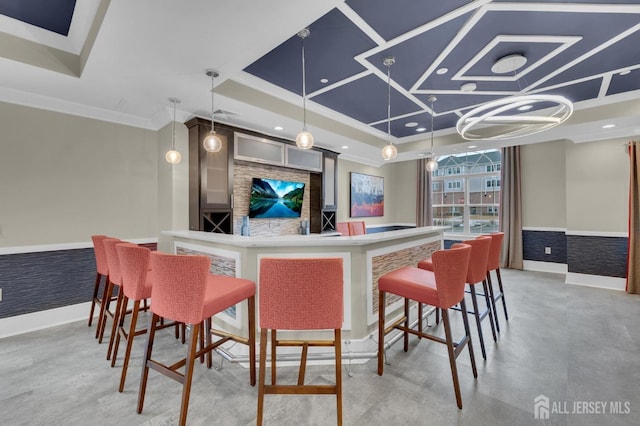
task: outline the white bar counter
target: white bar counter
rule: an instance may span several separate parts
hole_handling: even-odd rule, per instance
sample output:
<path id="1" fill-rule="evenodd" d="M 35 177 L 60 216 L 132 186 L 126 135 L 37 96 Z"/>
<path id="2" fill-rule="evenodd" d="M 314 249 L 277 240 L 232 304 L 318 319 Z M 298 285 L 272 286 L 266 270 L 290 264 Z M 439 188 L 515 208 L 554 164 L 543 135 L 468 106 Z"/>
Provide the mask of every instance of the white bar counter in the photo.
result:
<path id="1" fill-rule="evenodd" d="M 371 337 L 377 329 L 378 296 L 377 281 L 380 276 L 399 267 L 417 264 L 420 260 L 430 257 L 431 253 L 443 247 L 443 227 L 420 227 L 399 230 L 380 232 L 357 236 L 330 236 L 319 234 L 251 237 L 194 231 L 162 231 L 159 246 L 160 250 L 186 254 L 203 254 L 212 258 L 212 273 L 245 278 L 255 281 L 259 288 L 259 260 L 264 257 L 339 257 L 343 259 L 344 269 L 344 313 L 343 338 L 345 343 L 344 352 L 369 352 L 376 349 Z M 231 331 L 246 333 L 246 306 L 239 305 L 216 316 L 216 324 Z M 387 297 L 387 315 L 398 311 L 401 303 L 397 298 Z"/>

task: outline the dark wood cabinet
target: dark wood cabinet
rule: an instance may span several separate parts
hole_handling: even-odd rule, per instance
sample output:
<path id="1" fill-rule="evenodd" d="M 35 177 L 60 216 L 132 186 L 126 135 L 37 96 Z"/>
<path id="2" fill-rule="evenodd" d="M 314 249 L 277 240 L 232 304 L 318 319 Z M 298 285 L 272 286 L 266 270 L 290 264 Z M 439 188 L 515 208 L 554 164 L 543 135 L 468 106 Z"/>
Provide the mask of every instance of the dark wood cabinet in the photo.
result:
<path id="1" fill-rule="evenodd" d="M 200 230 L 210 232 L 233 234 L 232 196 L 233 192 L 233 159 L 231 154 L 233 150 L 233 131 L 222 126 L 216 124 L 215 129 L 222 142 L 222 148 L 219 152 L 211 153 L 204 150 L 202 141 L 211 128 L 211 121 L 200 118 L 195 118 L 185 123 L 189 131 L 189 226 L 191 230 Z"/>
<path id="2" fill-rule="evenodd" d="M 210 119 L 194 118 L 185 123 L 189 132 L 189 229 L 194 230 L 230 234 L 234 234 L 234 222 L 240 219 L 234 217 L 233 207 L 234 191 L 234 161 L 239 161 L 237 172 L 241 172 L 243 164 L 264 164 L 269 168 L 273 165 L 282 166 L 284 170 L 307 170 L 309 174 L 309 184 L 308 191 L 310 215 L 309 226 L 312 233 L 326 232 L 335 230 L 335 211 L 337 207 L 337 153 L 318 148 L 308 151 L 300 151 L 291 141 L 265 136 L 255 132 L 216 123 L 215 129 L 223 144 L 221 151 L 214 153 L 205 152 L 201 142 L 211 129 Z M 282 155 L 276 156 L 279 161 L 268 161 L 257 157 L 262 152 L 261 145 L 270 144 L 282 147 Z M 251 149 L 251 143 L 260 145 Z"/>

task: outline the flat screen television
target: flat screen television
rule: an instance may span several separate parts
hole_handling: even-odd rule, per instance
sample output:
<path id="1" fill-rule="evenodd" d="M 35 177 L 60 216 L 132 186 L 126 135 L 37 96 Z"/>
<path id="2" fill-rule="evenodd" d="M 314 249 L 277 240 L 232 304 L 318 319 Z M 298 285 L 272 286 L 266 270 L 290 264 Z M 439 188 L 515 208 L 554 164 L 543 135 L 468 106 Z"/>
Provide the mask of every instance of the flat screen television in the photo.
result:
<path id="1" fill-rule="evenodd" d="M 301 182 L 294 182 L 281 180 L 260 178 L 252 178 L 249 213 L 249 218 L 299 218 L 301 215 L 305 184 Z"/>

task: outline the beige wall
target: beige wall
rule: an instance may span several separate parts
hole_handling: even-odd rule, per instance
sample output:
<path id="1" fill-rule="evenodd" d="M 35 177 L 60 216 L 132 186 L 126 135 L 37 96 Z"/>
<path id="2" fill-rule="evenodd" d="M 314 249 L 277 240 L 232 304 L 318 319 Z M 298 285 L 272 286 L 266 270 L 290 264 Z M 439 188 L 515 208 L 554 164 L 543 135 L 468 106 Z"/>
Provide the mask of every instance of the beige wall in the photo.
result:
<path id="1" fill-rule="evenodd" d="M 0 103 L 0 128 L 2 132 L 0 159 L 0 245 L 5 247 L 80 242 L 88 242 L 92 234 L 102 233 L 124 238 L 156 238 L 158 228 L 157 201 L 157 132 L 11 104 Z"/>
<path id="2" fill-rule="evenodd" d="M 527 145 L 522 145 L 521 150 L 522 191 L 523 227 L 566 228 L 565 141 L 555 141 L 551 142 Z"/>
<path id="3" fill-rule="evenodd" d="M 339 159 L 338 168 L 338 187 L 337 194 L 338 198 L 337 221 L 363 220 L 369 225 L 399 223 L 415 223 L 416 173 L 417 162 L 406 162 L 386 164 L 380 167 L 374 167 Z M 385 201 L 384 216 L 380 217 L 353 218 L 349 217 L 350 195 L 350 172 L 354 172 L 383 177 Z"/>
<path id="4" fill-rule="evenodd" d="M 619 232 L 628 232 L 628 190 L 629 172 L 628 157 L 624 148 L 627 139 L 613 139 L 602 141 L 575 144 L 571 143 L 566 143 L 566 183 L 567 227 L 568 231 Z"/>
<path id="5" fill-rule="evenodd" d="M 522 146 L 523 227 L 536 227 L 565 228 L 569 231 L 584 232 L 627 232 L 628 179 L 629 175 L 628 157 L 624 149 L 625 139 L 608 140 L 575 144 L 570 141 L 560 141 Z"/>

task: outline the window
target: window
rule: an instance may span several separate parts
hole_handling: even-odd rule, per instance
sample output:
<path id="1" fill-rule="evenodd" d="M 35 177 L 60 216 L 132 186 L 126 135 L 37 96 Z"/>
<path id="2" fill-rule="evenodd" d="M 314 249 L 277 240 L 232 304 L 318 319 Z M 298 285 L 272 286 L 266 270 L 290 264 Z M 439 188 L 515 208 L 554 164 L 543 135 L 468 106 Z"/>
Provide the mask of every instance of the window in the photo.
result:
<path id="1" fill-rule="evenodd" d="M 462 181 L 448 181 L 447 184 L 447 190 L 451 191 L 452 190 L 460 190 L 462 187 Z"/>
<path id="2" fill-rule="evenodd" d="M 465 234 L 478 234 L 498 231 L 499 220 L 500 190 L 500 152 L 496 150 L 488 150 L 441 157 L 438 161 L 439 167 L 432 175 L 432 198 L 434 225 L 447 226 L 446 232 Z"/>
<path id="3" fill-rule="evenodd" d="M 490 178 L 486 180 L 486 188 L 499 188 L 500 186 L 500 180 L 495 178 Z"/>

